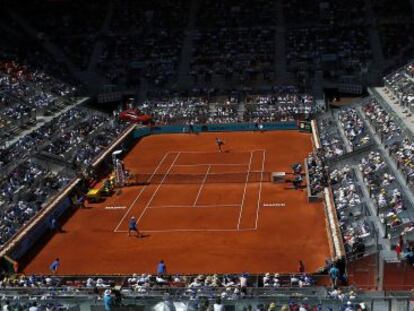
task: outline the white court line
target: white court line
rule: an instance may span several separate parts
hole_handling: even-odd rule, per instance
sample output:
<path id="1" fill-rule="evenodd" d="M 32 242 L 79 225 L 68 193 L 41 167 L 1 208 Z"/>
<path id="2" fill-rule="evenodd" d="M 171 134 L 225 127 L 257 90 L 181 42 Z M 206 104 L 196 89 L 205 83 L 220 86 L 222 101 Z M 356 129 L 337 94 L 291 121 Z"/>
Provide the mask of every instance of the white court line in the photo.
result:
<path id="1" fill-rule="evenodd" d="M 257 229 L 257 224 L 256 228 L 246 229 L 240 229 L 238 224 L 238 229 L 208 229 L 204 230 L 190 229 L 164 230 L 160 230 L 142 231 L 145 232 L 154 232 L 152 233 L 160 232 L 160 233 L 193 231 L 194 232 L 205 232 L 213 231 L 211 232 L 228 231 L 253 231 Z M 197 152 L 175 151 L 168 151 L 160 161 L 157 167 L 154 171 L 149 179 L 149 182 L 156 173 L 159 168 L 169 154 L 187 154 L 185 153 L 194 154 L 220 154 L 220 152 L 202 152 L 204 151 Z M 118 224 L 114 231 L 114 232 L 119 233 L 127 233 L 127 230 L 118 230 L 123 221 L 148 185 L 145 185 L 131 204 L 121 220 Z M 196 207 L 222 207 L 233 206 L 241 208 L 241 213 L 243 208 L 244 202 L 244 195 L 243 197 L 242 204 L 214 205 L 199 205 Z M 242 152 L 231 152 L 231 154 L 239 154 L 250 153 L 251 157 L 253 152 L 257 151 L 261 151 L 265 154 L 267 149 L 255 149 L 250 151 Z M 262 171 L 250 171 L 250 173 L 257 172 L 264 173 L 263 168 L 265 160 L 263 158 L 262 167 Z M 235 165 L 240 166 L 246 164 L 208 164 L 211 165 Z M 258 218 L 259 210 L 257 210 L 256 224 L 258 222 Z M 171 207 L 186 207 L 184 206 L 168 206 Z M 148 206 L 148 208 L 162 208 L 160 207 L 152 207 Z M 260 183 L 260 189 L 262 185 L 262 177 Z M 140 217 L 142 216 L 145 211 L 146 207 Z M 259 194 L 261 196 L 261 189 Z M 170 170 L 172 167 L 170 165 Z M 245 171 L 241 173 L 246 173 Z"/>
<path id="2" fill-rule="evenodd" d="M 241 207 L 240 204 L 220 204 L 218 205 L 177 205 L 171 205 L 155 206 L 151 206 L 147 207 L 150 209 L 169 208 L 195 208 L 193 207 L 202 208 L 208 208 L 227 207 Z"/>
<path id="3" fill-rule="evenodd" d="M 140 232 L 145 233 L 162 233 L 181 232 L 238 232 L 251 231 L 255 231 L 255 229 L 254 228 L 248 229 L 236 229 L 232 228 L 234 229 L 176 229 L 156 230 L 140 230 Z M 120 231 L 116 231 L 116 233 L 126 233 L 129 231 L 125 230 L 118 230 Z"/>
<path id="4" fill-rule="evenodd" d="M 168 170 L 163 177 L 160 183 L 157 187 L 141 214 L 137 220 L 137 225 L 144 215 L 146 211 L 152 202 L 155 196 L 162 185 L 166 177 L 167 177 L 180 155 L 178 152 L 174 160 L 171 164 Z"/>
<path id="5" fill-rule="evenodd" d="M 262 171 L 240 171 L 236 172 L 232 172 L 216 173 L 209 173 L 209 175 L 225 175 L 238 174 L 255 173 L 259 173 Z M 179 173 L 177 174 L 170 174 L 173 175 L 182 175 Z M 184 174 L 187 175 L 193 175 L 191 174 Z M 196 175 L 201 175 L 199 174 L 193 174 Z"/>
<path id="6" fill-rule="evenodd" d="M 197 203 L 203 188 L 208 177 L 209 172 L 211 168 L 211 166 L 209 165 L 202 182 L 201 184 L 198 192 L 194 202 L 193 204 L 193 208 L 194 206 L 195 208 Z"/>
<path id="7" fill-rule="evenodd" d="M 211 163 L 201 163 L 199 164 L 176 164 L 175 167 L 183 167 L 200 166 L 234 166 L 248 166 L 248 163 L 244 164 L 245 163 L 239 164 L 229 164 Z"/>
<path id="8" fill-rule="evenodd" d="M 214 151 L 168 151 L 171 153 L 176 153 L 180 152 L 182 154 L 223 154 L 223 153 L 224 152 Z M 247 151 L 231 151 L 224 153 L 225 154 L 249 154 L 250 150 L 245 150 Z M 261 149 L 255 149 L 258 150 L 263 150 Z"/>
<path id="9" fill-rule="evenodd" d="M 235 154 L 248 154 L 252 152 L 259 151 L 266 151 L 266 149 L 252 149 L 254 150 L 238 151 L 229 151 L 228 153 L 224 153 L 217 151 L 208 152 L 204 151 L 181 151 L 183 150 L 170 151 L 167 153 L 175 153 L 173 154 L 179 153 L 184 154 L 182 155 L 189 154 L 230 154 L 228 155 Z"/>
<path id="10" fill-rule="evenodd" d="M 260 205 L 262 189 L 262 185 L 264 168 L 265 160 L 266 156 L 266 152 L 267 151 L 263 150 L 262 159 L 262 171 L 260 179 L 259 189 L 257 205 L 256 212 L 255 230 L 259 229 L 258 228 L 259 214 L 260 209 Z"/>
<path id="11" fill-rule="evenodd" d="M 140 191 L 130 205 L 121 219 L 117 225 L 114 230 L 114 232 L 118 232 L 117 231 L 128 214 L 141 195 L 147 187 L 147 185 L 145 185 Z M 166 152 L 163 157 L 160 161 L 152 174 L 149 179 L 149 182 L 155 175 L 155 174 L 161 165 L 169 154 L 169 152 Z"/>
<path id="12" fill-rule="evenodd" d="M 237 228 L 237 230 L 240 230 L 240 226 L 242 215 L 244 203 L 247 187 L 247 185 L 249 177 L 250 171 L 253 155 L 254 152 L 252 151 L 250 151 L 250 157 L 248 169 L 245 183 L 244 188 L 241 205 L 238 221 Z"/>

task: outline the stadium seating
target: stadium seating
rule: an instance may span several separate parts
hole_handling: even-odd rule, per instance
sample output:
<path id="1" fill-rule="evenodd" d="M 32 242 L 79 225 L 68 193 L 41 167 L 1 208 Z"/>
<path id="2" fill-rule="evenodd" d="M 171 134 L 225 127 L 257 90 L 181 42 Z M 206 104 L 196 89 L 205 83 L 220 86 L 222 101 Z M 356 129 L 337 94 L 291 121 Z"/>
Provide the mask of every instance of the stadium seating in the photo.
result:
<path id="1" fill-rule="evenodd" d="M 119 91 L 120 97 L 137 95 L 136 109 L 151 116 L 155 125 L 252 123 L 258 128 L 263 123 L 316 119 L 321 147 L 306 158 L 310 195 L 321 197 L 328 192 L 332 199 L 347 259 L 351 263 L 370 255 L 387 256 L 394 262 L 406 261 L 408 270 L 414 263 L 414 138 L 409 125 L 414 108 L 414 64 L 405 62 L 412 56 L 414 29 L 412 1 L 404 0 L 397 5 L 391 0 L 312 1 L 300 0 L 282 1 L 214 0 L 92 1 L 33 1 L 22 5 L 15 1 L 6 0 L 0 14 L 0 171 L 0 248 L 6 247 L 21 230 L 32 223 L 45 207 L 77 177 L 87 184 L 94 175 L 93 164 L 131 125 L 118 119 L 118 108 L 111 114 L 81 103 L 80 94 L 93 98 L 97 91 L 107 89 Z M 62 277 L 44 275 L 20 276 L 1 275 L 0 286 L 3 310 L 36 308 L 30 310 L 77 310 L 86 298 L 90 309 L 93 301 L 101 308 L 105 289 L 119 290 L 120 295 L 135 302 L 149 297 L 154 308 L 169 295 L 195 309 L 206 310 L 224 302 L 229 309 L 262 310 L 363 310 L 361 294 L 353 288 L 325 288 L 328 279 L 326 273 L 333 263 L 327 261 L 322 277 L 304 274 L 226 275 L 153 275 Z M 315 100 L 324 87 L 342 90 L 342 84 L 370 85 L 381 76 L 386 68 L 397 68 L 383 78 L 385 98 L 374 94 L 329 112 Z M 395 107 L 404 109 L 405 119 L 394 113 Z"/>

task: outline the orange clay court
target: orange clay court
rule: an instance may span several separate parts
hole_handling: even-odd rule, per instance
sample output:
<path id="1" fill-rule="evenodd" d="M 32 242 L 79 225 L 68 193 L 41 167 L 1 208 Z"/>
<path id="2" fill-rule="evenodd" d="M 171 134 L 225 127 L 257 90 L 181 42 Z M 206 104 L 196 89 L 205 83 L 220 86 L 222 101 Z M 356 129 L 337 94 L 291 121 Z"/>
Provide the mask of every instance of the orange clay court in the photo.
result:
<path id="1" fill-rule="evenodd" d="M 168 134 L 148 136 L 140 140 L 124 159 L 125 167 L 132 172 L 150 174 L 157 182 L 123 188 L 120 194 L 115 194 L 100 203 L 88 204 L 87 208 L 77 210 L 63 226 L 63 232 L 56 234 L 35 253 L 30 262 L 23 268 L 25 273 L 49 273 L 48 266 L 58 256 L 62 262 L 58 274 L 115 274 L 154 273 L 156 265 L 161 258 L 167 263 L 168 273 L 196 274 L 201 273 L 232 273 L 297 272 L 298 259 L 304 260 L 307 272 L 316 272 L 330 256 L 323 203 L 307 203 L 306 190 L 294 190 L 291 183 L 276 184 L 263 180 L 263 176 L 275 171 L 291 172 L 291 163 L 302 162 L 312 148 L 310 135 L 296 131 L 240 132 L 189 134 Z M 139 230 L 145 234 L 144 238 L 128 237 L 127 229 L 130 216 L 137 217 Z M 220 137 L 225 143 L 223 153 L 218 152 L 215 137 Z M 185 181 L 185 175 L 197 176 Z"/>

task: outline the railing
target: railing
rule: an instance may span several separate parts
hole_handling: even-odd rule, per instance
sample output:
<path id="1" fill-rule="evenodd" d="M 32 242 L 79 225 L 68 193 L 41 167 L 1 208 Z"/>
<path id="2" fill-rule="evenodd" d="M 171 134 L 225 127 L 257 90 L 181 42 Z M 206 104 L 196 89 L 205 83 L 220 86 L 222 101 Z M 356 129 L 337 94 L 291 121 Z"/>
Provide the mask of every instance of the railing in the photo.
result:
<path id="1" fill-rule="evenodd" d="M 336 211 L 334 204 L 333 196 L 331 188 L 326 187 L 324 190 L 324 196 L 326 208 L 327 227 L 329 234 L 330 238 L 330 244 L 332 244 L 333 254 L 333 258 L 336 260 L 345 257 L 345 253 L 342 235 L 338 222 Z"/>

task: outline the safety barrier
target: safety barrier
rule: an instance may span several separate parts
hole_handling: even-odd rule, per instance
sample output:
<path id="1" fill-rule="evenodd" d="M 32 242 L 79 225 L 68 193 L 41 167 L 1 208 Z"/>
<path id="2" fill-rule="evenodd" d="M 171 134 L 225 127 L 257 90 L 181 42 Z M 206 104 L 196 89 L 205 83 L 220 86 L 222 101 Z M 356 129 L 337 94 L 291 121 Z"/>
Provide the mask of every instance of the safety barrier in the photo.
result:
<path id="1" fill-rule="evenodd" d="M 333 258 L 336 260 L 345 257 L 345 251 L 341 232 L 337 217 L 336 211 L 334 205 L 334 201 L 332 191 L 330 188 L 326 187 L 324 190 L 325 206 L 326 216 L 328 235 L 332 239 L 329 239 L 331 250 L 333 254 Z"/>
<path id="2" fill-rule="evenodd" d="M 246 123 L 212 124 L 195 124 L 191 126 L 182 124 L 178 125 L 166 125 L 147 127 L 141 127 L 136 129 L 134 133 L 134 137 L 137 138 L 148 135 L 153 134 L 183 133 L 188 133 L 192 132 L 196 133 L 205 132 L 242 131 L 264 131 L 287 130 L 297 130 L 298 128 L 296 122 L 290 121 L 288 122 L 281 122 L 259 123 Z"/>

